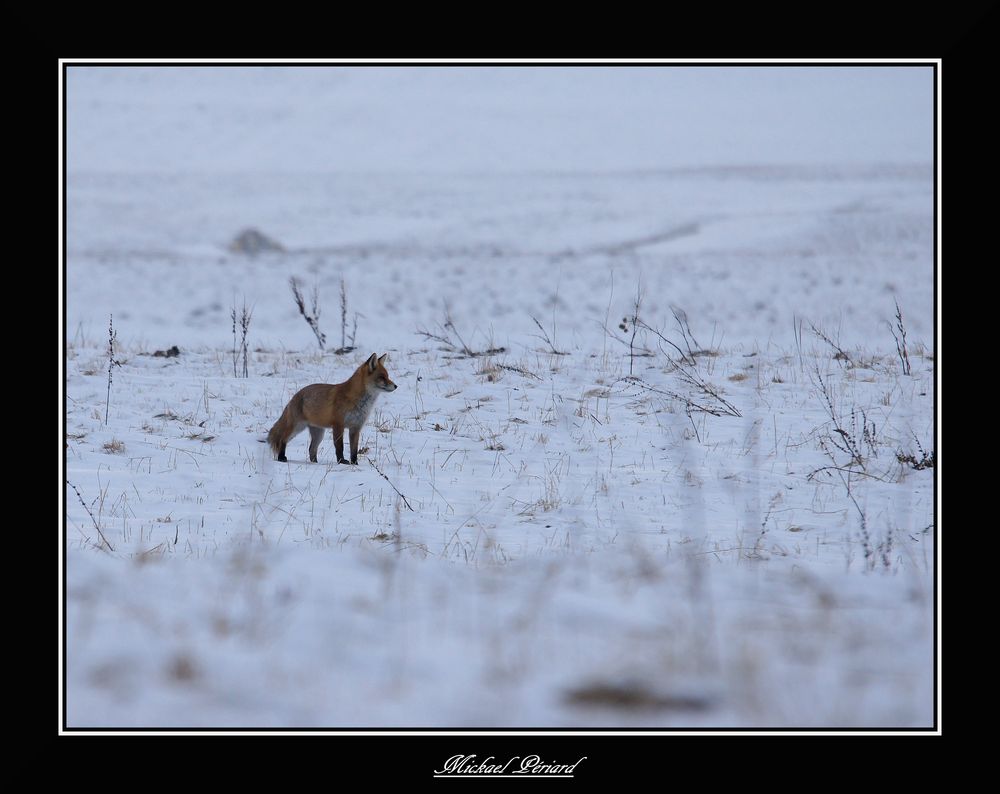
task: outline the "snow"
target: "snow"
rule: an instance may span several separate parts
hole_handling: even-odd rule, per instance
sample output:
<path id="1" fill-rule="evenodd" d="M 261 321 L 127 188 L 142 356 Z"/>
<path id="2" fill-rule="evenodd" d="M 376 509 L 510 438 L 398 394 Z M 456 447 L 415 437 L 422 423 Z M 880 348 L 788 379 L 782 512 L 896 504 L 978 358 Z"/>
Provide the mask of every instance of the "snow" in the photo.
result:
<path id="1" fill-rule="evenodd" d="M 68 81 L 66 324 L 66 703 L 68 727 L 929 727 L 934 720 L 934 468 L 916 469 L 896 457 L 934 452 L 934 274 L 929 72 L 925 69 L 250 69 L 71 68 Z M 310 465 L 303 435 L 289 444 L 287 465 L 273 460 L 262 439 L 292 394 L 312 382 L 341 382 L 372 353 L 384 354 L 397 391 L 381 396 L 361 434 L 360 467 L 337 466 L 329 435 Z M 328 349 L 323 353 L 290 297 L 289 277 L 318 288 Z M 251 305 L 249 379 L 234 377 L 231 307 Z M 250 257 L 228 249 L 245 228 L 257 228 L 286 249 Z M 341 278 L 347 289 L 348 330 L 357 313 L 357 350 L 339 357 Z M 723 406 L 683 377 L 693 372 L 736 411 L 686 413 L 683 398 Z M 912 370 L 905 374 L 891 333 L 899 302 Z M 119 337 L 106 426 L 108 315 Z M 456 339 L 492 355 L 469 358 L 420 332 Z M 639 327 L 630 353 L 636 292 L 642 295 Z M 676 346 L 701 353 L 678 370 Z M 179 357 L 153 357 L 177 344 Z"/>
<path id="2" fill-rule="evenodd" d="M 464 68 L 348 67 L 138 67 L 128 68 L 68 67 L 69 170 L 217 173 L 256 171 L 472 172 L 643 169 L 711 164 L 804 164 L 852 162 L 931 162 L 933 76 L 929 65 L 873 67 L 651 67 L 523 66 Z"/>

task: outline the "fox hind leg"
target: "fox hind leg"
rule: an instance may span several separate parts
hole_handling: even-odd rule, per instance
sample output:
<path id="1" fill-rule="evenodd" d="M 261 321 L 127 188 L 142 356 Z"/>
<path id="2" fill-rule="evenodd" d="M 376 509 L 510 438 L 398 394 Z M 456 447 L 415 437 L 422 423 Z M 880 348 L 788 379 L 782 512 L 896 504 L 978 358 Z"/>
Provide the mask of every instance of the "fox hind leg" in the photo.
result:
<path id="1" fill-rule="evenodd" d="M 305 429 L 307 425 L 305 422 L 300 422 L 295 424 L 292 430 L 287 437 L 281 442 L 277 458 L 279 462 L 287 462 L 286 451 L 287 444 L 291 440 Z"/>
<path id="2" fill-rule="evenodd" d="M 309 428 L 311 439 L 309 447 L 309 457 L 311 462 L 318 462 L 317 457 L 318 448 L 325 434 L 325 428 L 310 425 Z"/>

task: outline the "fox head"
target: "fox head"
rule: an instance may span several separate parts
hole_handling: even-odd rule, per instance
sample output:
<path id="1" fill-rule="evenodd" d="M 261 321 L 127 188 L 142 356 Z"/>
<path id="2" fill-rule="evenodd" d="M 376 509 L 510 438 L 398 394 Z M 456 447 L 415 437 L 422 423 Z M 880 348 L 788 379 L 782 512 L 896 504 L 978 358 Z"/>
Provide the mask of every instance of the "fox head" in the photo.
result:
<path id="1" fill-rule="evenodd" d="M 373 353 L 364 366 L 367 377 L 369 386 L 382 391 L 389 392 L 393 391 L 398 387 L 395 383 L 391 381 L 385 368 L 384 364 L 388 354 L 384 354 L 379 358 Z"/>

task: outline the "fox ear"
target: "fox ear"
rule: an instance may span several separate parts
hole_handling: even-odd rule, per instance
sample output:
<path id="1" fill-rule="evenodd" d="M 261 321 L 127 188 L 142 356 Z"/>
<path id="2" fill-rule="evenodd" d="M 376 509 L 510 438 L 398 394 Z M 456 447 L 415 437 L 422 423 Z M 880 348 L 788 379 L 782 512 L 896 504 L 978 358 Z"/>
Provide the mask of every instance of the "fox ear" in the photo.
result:
<path id="1" fill-rule="evenodd" d="M 368 368 L 370 372 L 374 372 L 376 368 L 376 363 L 377 357 L 374 352 L 367 361 Z"/>
<path id="2" fill-rule="evenodd" d="M 384 354 L 378 358 L 378 363 L 383 365 L 387 358 L 388 354 L 386 353 Z"/>

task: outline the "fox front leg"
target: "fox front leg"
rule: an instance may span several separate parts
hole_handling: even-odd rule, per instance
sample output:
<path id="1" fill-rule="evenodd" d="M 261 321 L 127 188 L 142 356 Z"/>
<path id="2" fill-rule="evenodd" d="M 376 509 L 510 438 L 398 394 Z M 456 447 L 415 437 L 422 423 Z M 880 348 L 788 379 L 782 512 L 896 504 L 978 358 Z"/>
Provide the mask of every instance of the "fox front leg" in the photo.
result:
<path id="1" fill-rule="evenodd" d="M 351 456 L 350 463 L 354 465 L 358 464 L 357 456 L 358 452 L 360 432 L 360 427 L 358 428 L 350 428 L 349 435 Z"/>
<path id="2" fill-rule="evenodd" d="M 344 458 L 343 449 L 343 436 L 344 430 L 343 425 L 339 427 L 335 426 L 332 428 L 336 454 L 337 462 L 341 464 L 345 464 L 349 462 Z"/>

